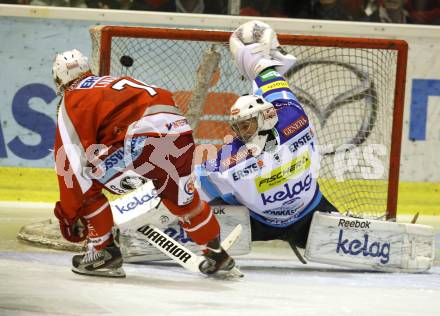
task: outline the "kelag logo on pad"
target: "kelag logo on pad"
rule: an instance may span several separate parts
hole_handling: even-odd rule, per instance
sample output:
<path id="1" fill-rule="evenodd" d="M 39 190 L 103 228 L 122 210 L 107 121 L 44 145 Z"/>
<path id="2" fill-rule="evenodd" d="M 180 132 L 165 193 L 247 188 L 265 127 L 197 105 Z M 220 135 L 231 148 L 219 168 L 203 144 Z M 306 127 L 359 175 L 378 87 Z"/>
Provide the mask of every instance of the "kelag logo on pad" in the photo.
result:
<path id="1" fill-rule="evenodd" d="M 340 253 L 347 254 L 352 256 L 375 257 L 380 258 L 380 263 L 385 264 L 389 262 L 390 246 L 390 242 L 381 243 L 377 241 L 370 242 L 368 233 L 363 235 L 363 240 L 355 239 L 351 240 L 343 238 L 344 229 L 340 229 L 338 242 L 336 249 L 336 253 Z"/>
<path id="2" fill-rule="evenodd" d="M 120 205 L 115 205 L 115 207 L 122 215 L 124 212 L 128 212 L 137 208 L 137 207 L 142 205 L 148 202 L 157 197 L 157 194 L 155 190 L 153 190 L 150 195 L 149 193 L 148 193 L 144 195 L 139 199 L 138 197 L 134 197 L 130 202 L 125 205 L 119 206 Z"/>

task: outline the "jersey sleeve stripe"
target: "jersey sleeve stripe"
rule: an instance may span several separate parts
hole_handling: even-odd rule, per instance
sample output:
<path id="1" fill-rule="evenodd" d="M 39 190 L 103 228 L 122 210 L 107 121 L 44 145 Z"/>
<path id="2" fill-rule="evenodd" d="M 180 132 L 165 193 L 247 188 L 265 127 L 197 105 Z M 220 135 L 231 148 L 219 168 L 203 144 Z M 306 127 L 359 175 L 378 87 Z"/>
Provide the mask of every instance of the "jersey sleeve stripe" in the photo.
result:
<path id="1" fill-rule="evenodd" d="M 280 92 L 268 93 L 263 95 L 264 99 L 268 101 L 269 102 L 273 102 L 279 100 L 292 100 L 298 104 L 299 106 L 297 99 L 292 92 L 288 91 L 278 91 Z"/>
<path id="2" fill-rule="evenodd" d="M 288 83 L 284 77 L 282 76 L 272 68 L 268 68 L 257 76 L 253 83 L 253 89 L 257 95 L 261 95 L 269 102 L 273 102 L 277 100 L 292 100 L 299 104 L 296 97 L 290 88 Z"/>
<path id="3" fill-rule="evenodd" d="M 68 115 L 63 101 L 60 107 L 58 118 L 58 126 L 64 149 L 76 178 L 83 192 L 84 193 L 88 191 L 92 185 L 92 180 L 83 176 L 82 172 L 86 166 L 86 158 L 85 151 L 80 141 L 80 139 L 75 129 L 73 124 Z"/>
<path id="4" fill-rule="evenodd" d="M 191 127 L 188 122 L 186 118 L 180 115 L 160 112 L 162 113 L 157 113 L 147 116 L 145 116 L 140 119 L 134 124 L 131 125 L 129 131 L 130 135 L 139 135 L 156 134 L 160 135 L 173 134 L 180 134 L 192 131 Z"/>
<path id="5" fill-rule="evenodd" d="M 193 227 L 189 228 L 182 228 L 187 232 L 193 232 L 198 230 L 202 227 L 209 223 L 213 215 L 212 209 L 210 209 L 209 212 L 209 214 L 206 219 L 197 225 Z"/>
<path id="6" fill-rule="evenodd" d="M 85 215 L 84 218 L 89 219 L 90 219 L 96 216 L 106 209 L 109 205 L 109 203 L 107 202 L 105 203 L 100 207 L 96 210 L 90 214 L 89 215 Z"/>
<path id="7" fill-rule="evenodd" d="M 144 116 L 149 115 L 161 113 L 167 113 L 171 114 L 182 115 L 180 109 L 175 106 L 169 105 L 155 105 L 148 107 L 144 113 Z"/>

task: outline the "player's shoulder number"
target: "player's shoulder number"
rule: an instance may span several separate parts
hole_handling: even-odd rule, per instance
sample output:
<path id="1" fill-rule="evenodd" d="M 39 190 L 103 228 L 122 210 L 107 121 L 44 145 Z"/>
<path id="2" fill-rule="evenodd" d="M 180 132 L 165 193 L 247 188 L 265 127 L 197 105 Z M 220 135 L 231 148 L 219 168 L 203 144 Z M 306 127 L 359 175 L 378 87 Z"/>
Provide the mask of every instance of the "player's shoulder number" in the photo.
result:
<path id="1" fill-rule="evenodd" d="M 150 96 L 154 96 L 157 95 L 157 91 L 151 86 L 144 83 L 140 81 L 134 82 L 127 79 L 122 79 L 113 84 L 111 88 L 120 91 L 124 89 L 128 86 L 135 88 L 142 89 L 146 91 Z"/>

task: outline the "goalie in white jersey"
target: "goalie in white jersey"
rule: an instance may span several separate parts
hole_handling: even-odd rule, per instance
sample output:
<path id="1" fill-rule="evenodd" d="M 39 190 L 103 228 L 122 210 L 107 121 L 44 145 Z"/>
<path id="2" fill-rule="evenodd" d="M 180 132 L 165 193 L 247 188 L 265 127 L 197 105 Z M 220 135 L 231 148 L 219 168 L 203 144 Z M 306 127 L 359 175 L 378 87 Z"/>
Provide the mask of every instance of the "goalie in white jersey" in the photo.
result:
<path id="1" fill-rule="evenodd" d="M 315 133 L 306 113 L 291 90 L 282 75 L 295 64 L 295 57 L 280 51 L 276 35 L 269 25 L 255 20 L 241 25 L 230 37 L 230 49 L 236 64 L 242 75 L 253 83 L 253 95 L 240 97 L 231 108 L 230 123 L 237 136 L 231 142 L 223 146 L 215 159 L 209 160 L 198 169 L 201 188 L 201 198 L 213 204 L 218 200 L 234 205 L 241 205 L 249 209 L 252 241 L 261 241 L 278 239 L 287 241 L 301 261 L 305 262 L 296 247 L 305 248 L 305 257 L 311 261 L 369 270 L 419 272 L 428 270 L 433 264 L 435 253 L 434 229 L 430 226 L 356 218 L 339 214 L 337 210 L 322 194 L 317 183 L 317 174 L 319 163 Z"/>
<path id="2" fill-rule="evenodd" d="M 337 212 L 336 208 L 322 195 L 317 182 L 317 171 L 319 167 L 319 155 L 316 148 L 316 136 L 307 115 L 282 75 L 296 62 L 292 55 L 284 54 L 278 49 L 279 45 L 274 32 L 267 24 L 255 20 L 244 24 L 233 33 L 230 40 L 230 48 L 235 62 L 243 76 L 253 82 L 253 95 L 241 96 L 231 108 L 230 123 L 236 135 L 231 143 L 224 145 L 218 153 L 217 159 L 208 161 L 198 169 L 201 188 L 202 199 L 212 202 L 218 198 L 229 204 L 246 206 L 250 210 L 252 241 L 280 239 L 288 241 L 292 246 L 305 247 L 313 213 L 317 210 L 327 212 Z"/>

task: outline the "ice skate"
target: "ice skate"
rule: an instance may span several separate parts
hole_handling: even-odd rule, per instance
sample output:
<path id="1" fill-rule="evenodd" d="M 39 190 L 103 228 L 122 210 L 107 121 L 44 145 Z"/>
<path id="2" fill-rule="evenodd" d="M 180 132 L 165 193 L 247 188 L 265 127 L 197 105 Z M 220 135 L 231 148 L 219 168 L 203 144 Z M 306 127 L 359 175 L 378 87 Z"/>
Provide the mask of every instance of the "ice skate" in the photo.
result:
<path id="1" fill-rule="evenodd" d="M 77 274 L 107 277 L 125 277 L 125 272 L 122 267 L 123 259 L 119 248 L 113 242 L 102 250 L 95 250 L 92 244 L 88 244 L 88 249 L 86 253 L 82 255 L 75 255 L 72 259 L 72 271 Z"/>
<path id="2" fill-rule="evenodd" d="M 204 254 L 205 260 L 201 262 L 199 268 L 202 273 L 211 276 L 228 278 L 233 277 L 241 277 L 244 275 L 235 266 L 235 262 L 233 258 L 221 247 L 219 236 L 208 243 Z"/>

